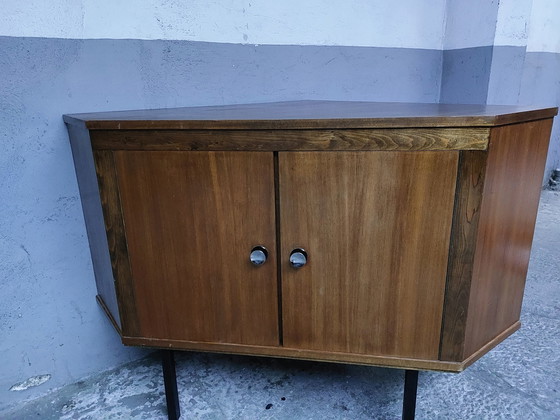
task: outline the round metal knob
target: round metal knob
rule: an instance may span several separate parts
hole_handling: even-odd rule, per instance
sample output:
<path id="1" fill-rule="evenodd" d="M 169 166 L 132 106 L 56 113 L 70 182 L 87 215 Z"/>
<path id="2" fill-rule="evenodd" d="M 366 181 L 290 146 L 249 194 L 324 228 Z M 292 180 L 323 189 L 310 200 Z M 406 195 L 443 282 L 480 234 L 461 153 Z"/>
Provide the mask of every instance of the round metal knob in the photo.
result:
<path id="1" fill-rule="evenodd" d="M 266 261 L 268 256 L 268 252 L 265 247 L 261 246 L 257 246 L 252 249 L 252 250 L 250 254 L 250 261 L 253 265 L 258 266 L 263 265 Z"/>
<path id="2" fill-rule="evenodd" d="M 290 254 L 289 261 L 292 267 L 296 268 L 300 268 L 304 266 L 307 262 L 307 255 L 306 251 L 300 248 L 295 248 Z"/>

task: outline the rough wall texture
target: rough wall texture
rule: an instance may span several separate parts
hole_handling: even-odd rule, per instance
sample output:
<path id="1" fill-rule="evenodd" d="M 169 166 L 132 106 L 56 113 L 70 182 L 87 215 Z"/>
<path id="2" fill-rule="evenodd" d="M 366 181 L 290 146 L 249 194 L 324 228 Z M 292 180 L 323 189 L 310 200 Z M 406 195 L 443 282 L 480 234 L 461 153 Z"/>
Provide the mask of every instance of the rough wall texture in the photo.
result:
<path id="1" fill-rule="evenodd" d="M 560 52 L 560 3 L 556 0 L 476 0 L 468 2 L 448 0 L 446 8 L 446 21 L 443 42 L 443 58 L 440 102 L 451 102 L 532 105 L 538 107 L 558 106 L 560 93 L 558 84 L 560 69 L 558 56 Z M 543 182 L 544 186 L 553 170 L 560 166 L 560 124 L 557 117 L 555 122 Z"/>
<path id="2" fill-rule="evenodd" d="M 443 50 L 450 50 L 493 45 L 494 41 L 499 4 L 499 0 L 471 0 L 467 1 L 459 0 L 446 0 L 446 18 L 443 41 Z M 506 2 L 511 0 L 501 0 Z"/>
<path id="3" fill-rule="evenodd" d="M 485 103 L 488 92 L 492 59 L 493 46 L 486 46 L 484 47 L 478 47 L 448 50 L 443 50 L 443 57 L 440 102 L 445 103 L 469 103 L 474 104 Z"/>
<path id="4" fill-rule="evenodd" d="M 189 2 L 188 11 L 180 1 L 150 0 L 131 7 L 128 1 L 63 0 L 55 5 L 32 1 L 6 3 L 0 16 L 0 35 L 14 36 L 0 38 L 0 351 L 4 359 L 0 371 L 0 418 L 2 408 L 142 355 L 140 350 L 124 349 L 97 304 L 88 247 L 68 139 L 60 115 L 77 112 L 302 99 L 376 100 L 385 101 L 518 103 L 549 106 L 560 103 L 560 3 L 553 0 L 477 0 L 473 2 L 418 0 L 368 2 L 359 0 L 325 6 L 318 0 L 301 5 L 291 0 L 287 2 L 245 1 L 234 5 L 218 0 Z M 546 172 L 560 165 L 560 133 L 556 122 Z M 366 45 L 352 46 L 253 45 L 249 43 Z M 86 38 L 148 38 L 144 40 L 82 40 Z M 9 391 L 12 386 L 24 382 L 18 389 L 45 382 L 21 391 Z M 246 43 L 224 44 L 198 41 L 218 41 Z M 29 38 L 25 36 L 72 38 L 78 39 Z M 149 40 L 174 38 L 180 41 Z"/>
<path id="5" fill-rule="evenodd" d="M 497 19 L 487 103 L 495 104 L 514 103 L 537 106 L 560 106 L 560 3 L 556 0 L 500 0 Z M 545 185 L 553 169 L 560 167 L 560 128 L 559 117 L 555 118 L 543 183 Z"/>
<path id="6" fill-rule="evenodd" d="M 464 103 L 517 104 L 528 106 L 543 107 L 560 106 L 560 53 L 550 52 L 530 52 L 523 46 L 488 46 L 443 51 L 443 56 L 440 103 Z M 547 183 L 553 170 L 560 167 L 560 123 L 557 116 L 553 126 L 548 157 L 544 174 L 543 185 Z"/>
<path id="7" fill-rule="evenodd" d="M 519 97 L 519 103 L 526 104 L 547 104 L 555 106 L 560 106 L 560 52 L 527 52 L 525 57 Z M 548 180 L 553 169 L 560 168 L 560 117 L 556 116 L 554 122 L 546 167 L 544 182 Z M 559 32 L 558 42 L 560 47 L 560 28 L 558 28 Z"/>
<path id="8" fill-rule="evenodd" d="M 23 2 L 3 2 L 0 17 L 0 36 L 71 38 L 76 39 L 154 39 L 208 42 L 243 43 L 274 45 L 333 45 L 441 49 L 446 0 L 405 0 L 395 1 L 347 0 L 343 2 L 319 0 L 285 0 L 281 1 L 259 0 L 238 0 L 234 1 L 214 0 L 144 0 L 59 0 L 55 2 L 46 2 L 42 0 L 27 0 Z"/>
<path id="9" fill-rule="evenodd" d="M 526 52 L 525 46 L 494 46 L 492 53 L 492 65 L 489 72 L 488 91 L 486 102 L 493 104 L 513 104 L 520 103 L 521 98 L 519 97 L 523 75 Z"/>
<path id="10" fill-rule="evenodd" d="M 68 138 L 61 114 L 76 112 L 301 99 L 330 99 L 437 102 L 441 69 L 441 50 L 427 50 L 355 47 L 261 46 L 172 41 L 104 40 L 74 40 L 0 37 L 0 89 L 1 95 L 0 133 L 0 287 L 2 291 L 0 309 L 0 353 L 3 357 L 0 379 L 0 407 L 33 397 L 92 373 L 143 355 L 139 350 L 124 349 L 96 303 L 93 275 Z M 45 384 L 22 391 L 9 391 L 10 387 L 31 377 L 50 374 Z"/>

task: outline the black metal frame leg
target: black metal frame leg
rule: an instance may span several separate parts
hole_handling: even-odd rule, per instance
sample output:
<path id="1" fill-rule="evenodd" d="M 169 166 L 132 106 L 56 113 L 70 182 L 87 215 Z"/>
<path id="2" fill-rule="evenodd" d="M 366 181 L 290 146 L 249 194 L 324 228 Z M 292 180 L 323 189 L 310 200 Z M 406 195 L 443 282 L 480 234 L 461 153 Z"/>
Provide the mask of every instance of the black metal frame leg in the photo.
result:
<path id="1" fill-rule="evenodd" d="M 415 370 L 405 370 L 405 379 L 404 390 L 403 403 L 402 420 L 414 420 L 415 416 L 416 402 L 417 392 L 418 376 L 419 372 Z"/>
<path id="2" fill-rule="evenodd" d="M 180 410 L 177 385 L 174 355 L 173 350 L 161 350 L 162 366 L 164 381 L 166 400 L 169 420 L 177 420 L 180 416 Z"/>

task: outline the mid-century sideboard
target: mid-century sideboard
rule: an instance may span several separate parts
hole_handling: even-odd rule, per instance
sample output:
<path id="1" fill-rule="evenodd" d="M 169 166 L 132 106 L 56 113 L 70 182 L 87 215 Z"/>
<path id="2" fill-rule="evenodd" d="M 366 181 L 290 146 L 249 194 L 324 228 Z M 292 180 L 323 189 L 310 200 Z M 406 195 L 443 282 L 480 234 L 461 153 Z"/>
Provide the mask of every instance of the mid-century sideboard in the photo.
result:
<path id="1" fill-rule="evenodd" d="M 126 345 L 163 348 L 163 362 L 169 417 L 179 417 L 173 350 L 190 350 L 353 363 L 406 369 L 403 417 L 413 418 L 418 370 L 462 371 L 520 327 L 520 312 L 544 167 L 555 108 L 539 109 L 499 106 L 310 101 L 66 115 L 96 279 L 99 301 Z"/>

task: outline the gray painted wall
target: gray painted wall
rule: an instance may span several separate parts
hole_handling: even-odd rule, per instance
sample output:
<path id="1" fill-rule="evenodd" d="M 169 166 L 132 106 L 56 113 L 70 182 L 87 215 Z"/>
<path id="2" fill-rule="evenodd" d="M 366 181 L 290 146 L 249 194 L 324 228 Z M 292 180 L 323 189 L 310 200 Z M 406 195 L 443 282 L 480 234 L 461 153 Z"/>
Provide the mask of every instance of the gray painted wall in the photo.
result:
<path id="1" fill-rule="evenodd" d="M 517 104 L 521 100 L 519 96 L 521 88 L 526 52 L 526 47 L 518 46 L 497 46 L 493 47 L 492 65 L 488 74 L 489 78 L 488 92 L 486 102 L 494 104 Z"/>
<path id="2" fill-rule="evenodd" d="M 476 104 L 485 103 L 487 98 L 492 58 L 493 46 L 486 46 L 484 47 L 478 47 L 448 50 L 443 50 L 443 57 L 440 102 L 445 103 L 467 103 Z"/>
<path id="3" fill-rule="evenodd" d="M 525 57 L 522 76 L 520 86 L 519 103 L 532 105 L 541 104 L 545 104 L 555 106 L 560 106 L 560 53 L 550 52 L 527 52 Z M 556 116 L 554 122 L 547 162 L 544 181 L 546 182 L 550 176 L 552 170 L 560 167 L 560 117 Z"/>
<path id="4" fill-rule="evenodd" d="M 0 36 L 0 52 L 0 352 L 4 358 L 0 371 L 0 418 L 3 408 L 145 354 L 141 350 L 124 348 L 94 300 L 94 282 L 69 143 L 61 117 L 62 113 L 302 99 L 378 100 L 383 101 L 519 103 L 539 106 L 560 104 L 560 3 L 554 0 L 475 0 L 468 2 L 449 0 L 405 0 L 400 2 L 356 0 L 319 7 L 320 0 L 307 3 L 254 1 L 225 6 L 221 0 L 183 2 L 152 0 L 130 7 L 133 1 L 87 0 L 64 0 L 54 5 L 40 2 L 7 2 L 0 17 Z M 560 166 L 560 131 L 556 122 L 546 170 Z M 44 384 L 21 391 L 9 391 L 10 387 L 33 377 L 48 379 Z M 274 44 L 335 44 L 339 46 L 272 45 Z M 84 40 L 80 38 L 115 38 L 119 40 Z M 220 40 L 245 44 L 220 44 Z M 247 42 L 271 44 L 264 46 L 251 45 Z M 149 41 L 173 38 L 179 41 Z"/>
<path id="5" fill-rule="evenodd" d="M 146 354 L 140 350 L 123 348 L 116 334 L 95 302 L 95 289 L 85 229 L 67 134 L 61 116 L 65 113 L 93 111 L 301 99 L 329 99 L 435 102 L 439 99 L 442 54 L 441 50 L 394 48 L 315 46 L 261 46 L 180 41 L 102 40 L 77 40 L 0 37 L 0 107 L 0 215 L 0 352 L 3 356 L 0 379 L 0 409 L 63 385 Z M 39 375 L 52 375 L 43 385 L 21 391 L 9 391 L 13 385 Z"/>
<path id="6" fill-rule="evenodd" d="M 443 40 L 443 59 L 440 101 L 454 103 L 461 102 L 499 104 L 516 104 L 540 107 L 560 105 L 558 83 L 560 72 L 558 57 L 560 53 L 560 3 L 556 0 L 480 0 L 462 1 L 448 0 L 446 6 L 445 34 Z M 560 167 L 560 124 L 557 117 L 554 125 L 543 184 L 547 182 L 553 169 Z"/>
<path id="7" fill-rule="evenodd" d="M 440 103 L 465 103 L 516 104 L 539 107 L 560 106 L 560 53 L 548 52 L 528 52 L 524 46 L 487 46 L 483 47 L 466 48 L 443 51 L 443 56 Z M 553 169 L 560 167 L 560 123 L 557 116 L 554 123 L 543 181 L 543 186 L 547 183 Z"/>

